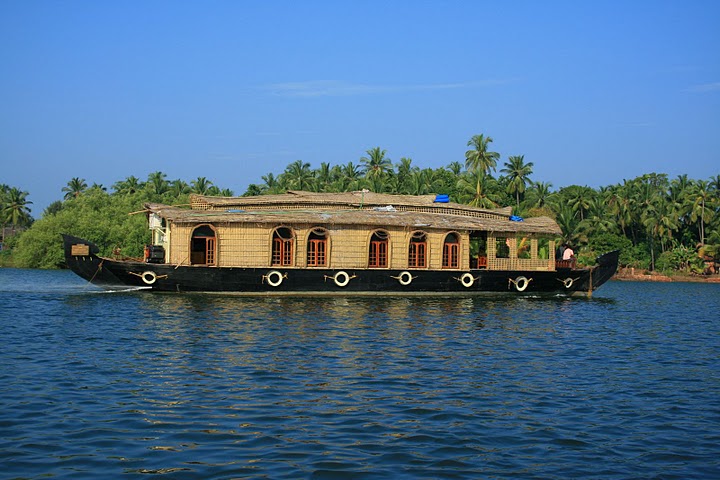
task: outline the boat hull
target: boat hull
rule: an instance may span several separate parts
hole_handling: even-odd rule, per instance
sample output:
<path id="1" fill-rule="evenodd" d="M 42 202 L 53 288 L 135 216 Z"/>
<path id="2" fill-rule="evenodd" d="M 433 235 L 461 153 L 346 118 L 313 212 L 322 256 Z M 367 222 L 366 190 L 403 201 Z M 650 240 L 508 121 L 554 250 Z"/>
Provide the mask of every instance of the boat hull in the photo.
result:
<path id="1" fill-rule="evenodd" d="M 270 267 L 266 268 L 247 268 L 159 264 L 109 259 L 97 256 L 97 246 L 80 238 L 64 235 L 66 264 L 78 275 L 94 284 L 107 289 L 142 288 L 155 291 L 178 292 L 229 292 L 252 295 L 311 295 L 334 294 L 338 295 L 381 294 L 403 295 L 422 294 L 476 294 L 485 292 L 523 294 L 535 294 L 542 293 L 572 295 L 588 295 L 612 277 L 617 268 L 618 252 L 613 252 L 598 258 L 598 265 L 587 269 L 560 268 L 556 271 L 436 270 L 414 269 L 402 270 L 380 269 L 349 269 L 343 270 Z M 77 245 L 87 245 L 86 250 L 78 252 Z"/>

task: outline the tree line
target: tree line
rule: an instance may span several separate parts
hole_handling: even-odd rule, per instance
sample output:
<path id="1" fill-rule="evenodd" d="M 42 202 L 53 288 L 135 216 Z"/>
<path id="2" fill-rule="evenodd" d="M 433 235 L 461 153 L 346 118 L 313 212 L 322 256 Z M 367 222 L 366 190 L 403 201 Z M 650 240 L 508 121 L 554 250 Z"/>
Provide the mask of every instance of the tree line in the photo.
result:
<path id="1" fill-rule="evenodd" d="M 339 165 L 321 163 L 317 169 L 302 160 L 291 162 L 280 174 L 268 173 L 261 177 L 262 182 L 251 184 L 243 195 L 277 194 L 292 190 L 306 190 L 318 192 L 340 192 L 367 189 L 375 192 L 417 195 L 437 193 L 449 194 L 452 201 L 483 208 L 493 208 L 512 205 L 514 214 L 521 216 L 545 215 L 555 219 L 563 232 L 559 240 L 574 246 L 582 262 L 592 263 L 597 254 L 617 248 L 621 249 L 621 264 L 649 270 L 681 270 L 698 273 L 703 271 L 703 258 L 718 258 L 720 246 L 720 174 L 705 180 L 690 179 L 684 174 L 670 180 L 666 174 L 650 173 L 612 185 L 595 189 L 587 186 L 572 185 L 554 189 L 551 183 L 536 181 L 532 178 L 534 163 L 526 161 L 523 155 L 512 155 L 502 162 L 500 153 L 491 150 L 492 137 L 479 134 L 468 140 L 464 162 L 456 161 L 439 168 L 420 168 L 405 156 L 395 163 L 388 156 L 387 151 L 379 147 L 370 148 L 358 161 Z M 137 255 L 149 238 L 143 215 L 126 215 L 142 209 L 143 203 L 187 204 L 189 192 L 232 197 L 233 192 L 219 187 L 205 177 L 199 177 L 189 183 L 179 180 L 169 181 L 163 172 L 152 172 L 144 182 L 132 175 L 113 184 L 109 194 L 103 185 L 88 185 L 84 179 L 73 177 L 62 190 L 64 198 L 50 205 L 34 224 L 27 210 L 27 193 L 3 185 L 1 217 L 4 224 L 33 224 L 28 230 L 13 240 L 16 264 L 29 267 L 53 267 L 62 263 L 62 253 L 59 248 L 59 233 L 68 232 L 83 236 L 109 249 L 121 246 L 128 249 L 128 254 Z"/>

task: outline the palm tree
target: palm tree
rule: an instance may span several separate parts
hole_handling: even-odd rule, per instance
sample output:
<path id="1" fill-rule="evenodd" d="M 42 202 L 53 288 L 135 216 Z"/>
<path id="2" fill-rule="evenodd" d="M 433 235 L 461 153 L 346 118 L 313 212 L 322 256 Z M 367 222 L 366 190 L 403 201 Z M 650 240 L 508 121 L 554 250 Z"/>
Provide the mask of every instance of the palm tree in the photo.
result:
<path id="1" fill-rule="evenodd" d="M 716 195 L 720 195 L 720 174 L 719 174 L 710 178 L 710 185 L 711 189 L 715 192 Z"/>
<path id="2" fill-rule="evenodd" d="M 507 187 L 508 193 L 515 195 L 517 208 L 519 209 L 520 205 L 520 195 L 525 193 L 526 186 L 529 181 L 529 177 L 532 173 L 533 162 L 525 163 L 523 154 L 519 156 L 510 156 L 501 172 L 508 174 L 509 183 Z"/>
<path id="3" fill-rule="evenodd" d="M 319 169 L 316 170 L 314 174 L 315 181 L 313 187 L 313 191 L 319 192 L 327 190 L 333 179 L 332 174 L 333 173 L 330 164 L 326 162 L 321 162 Z"/>
<path id="4" fill-rule="evenodd" d="M 287 167 L 284 173 L 287 177 L 289 185 L 293 188 L 299 190 L 306 190 L 311 186 L 313 178 L 313 174 L 310 168 L 310 164 L 303 162 L 300 160 L 296 160 Z"/>
<path id="5" fill-rule="evenodd" d="M 696 184 L 691 194 L 692 204 L 692 210 L 691 217 L 692 221 L 699 221 L 698 226 L 699 237 L 701 246 L 705 244 L 705 222 L 713 219 L 715 212 L 713 202 L 716 198 L 712 195 L 709 181 L 700 180 Z"/>
<path id="6" fill-rule="evenodd" d="M 264 185 L 260 187 L 263 193 L 269 193 L 267 194 L 277 193 L 276 190 L 278 187 L 278 182 L 276 178 L 272 172 L 267 174 L 260 177 L 264 181 Z"/>
<path id="7" fill-rule="evenodd" d="M 2 203 L 0 203 L 0 223 L 5 224 L 9 224 L 16 226 L 29 225 L 32 221 L 28 205 L 33 203 L 27 200 L 28 192 L 22 191 L 15 187 L 5 189 L 2 195 Z"/>
<path id="8" fill-rule="evenodd" d="M 73 177 L 67 184 L 67 186 L 62 188 L 62 192 L 66 192 L 64 196 L 65 200 L 72 198 L 76 198 L 86 191 L 88 187 L 84 179 L 77 177 Z"/>
<path id="9" fill-rule="evenodd" d="M 489 144 L 494 140 L 490 137 L 484 137 L 484 134 L 474 135 L 466 145 L 474 148 L 465 152 L 466 161 L 466 167 L 470 170 L 479 170 L 484 173 L 488 174 L 496 169 L 497 160 L 500 158 L 500 153 L 488 151 Z"/>
<path id="10" fill-rule="evenodd" d="M 462 171 L 463 167 L 461 163 L 457 161 L 453 161 L 447 166 L 447 170 L 448 170 L 454 174 L 455 176 L 459 176 Z"/>
<path id="11" fill-rule="evenodd" d="M 581 222 L 585 219 L 585 213 L 589 209 L 591 202 L 595 195 L 594 190 L 586 186 L 580 187 L 582 186 L 573 185 L 562 190 L 567 197 L 568 202 L 573 211 L 579 213 Z"/>
<path id="12" fill-rule="evenodd" d="M 655 238 L 659 235 L 660 217 L 656 208 L 656 204 L 653 202 L 644 209 L 641 218 L 642 224 L 645 228 L 649 241 L 651 258 L 650 269 L 655 270 Z"/>
<path id="13" fill-rule="evenodd" d="M 139 190 L 143 188 L 144 184 L 135 176 L 128 176 L 125 180 L 114 183 L 112 187 L 115 193 L 122 194 L 133 194 Z"/>
<path id="14" fill-rule="evenodd" d="M 530 203 L 531 208 L 544 208 L 552 194 L 551 192 L 552 184 L 548 182 L 534 182 L 530 181 L 530 187 L 531 187 L 529 196 L 533 199 Z"/>
<path id="15" fill-rule="evenodd" d="M 380 178 L 392 170 L 392 164 L 391 160 L 385 157 L 386 153 L 386 150 L 382 150 L 379 146 L 366 151 L 369 157 L 361 157 L 360 162 L 363 164 L 365 177 L 369 179 L 376 178 Z"/>
<path id="16" fill-rule="evenodd" d="M 255 196 L 262 195 L 263 191 L 262 187 L 256 184 L 250 184 L 247 189 L 243 196 Z"/>
<path id="17" fill-rule="evenodd" d="M 607 207 L 607 203 L 601 196 L 595 196 L 590 202 L 588 211 L 587 226 L 588 231 L 592 233 L 615 233 L 617 230 L 617 224 L 613 219 Z"/>
<path id="18" fill-rule="evenodd" d="M 151 193 L 159 195 L 166 193 L 169 189 L 169 185 L 166 179 L 167 175 L 159 170 L 148 175 L 148 180 L 145 186 L 150 189 Z"/>
<path id="19" fill-rule="evenodd" d="M 418 169 L 415 169 L 410 172 L 408 184 L 408 188 L 407 193 L 413 195 L 423 195 L 429 193 L 429 182 L 427 169 L 422 170 Z"/>
<path id="20" fill-rule="evenodd" d="M 191 191 L 198 194 L 203 195 L 207 194 L 212 195 L 208 190 L 213 186 L 213 182 L 209 181 L 206 177 L 199 177 L 191 182 Z M 219 194 L 219 188 L 218 191 Z"/>
<path id="21" fill-rule="evenodd" d="M 361 174 L 361 170 L 359 166 L 355 165 L 350 161 L 345 165 L 341 167 L 341 176 L 338 181 L 339 183 L 337 191 L 346 191 L 349 189 L 357 189 L 359 186 L 359 181 Z"/>
<path id="22" fill-rule="evenodd" d="M 169 187 L 169 193 L 174 196 L 178 197 L 185 194 L 190 193 L 191 190 L 189 185 L 185 181 L 177 179 L 170 182 Z"/>
<path id="23" fill-rule="evenodd" d="M 498 205 L 498 199 L 497 194 L 493 191 L 497 186 L 497 181 L 491 176 L 480 170 L 471 170 L 462 175 L 457 182 L 459 201 L 468 205 L 481 208 L 496 208 Z"/>
<path id="24" fill-rule="evenodd" d="M 585 229 L 587 225 L 585 222 L 579 221 L 573 209 L 567 205 L 561 204 L 556 217 L 556 221 L 562 232 L 561 242 L 569 244 L 576 247 L 583 243 L 587 243 L 588 239 Z"/>
<path id="25" fill-rule="evenodd" d="M 693 202 L 691 198 L 691 192 L 694 186 L 694 181 L 689 179 L 687 175 L 683 174 L 672 180 L 670 183 L 668 194 L 666 200 L 671 206 L 671 209 L 676 218 L 677 223 L 676 230 L 679 236 L 688 231 L 692 225 L 690 220 L 693 207 Z"/>
<path id="26" fill-rule="evenodd" d="M 407 157 L 402 157 L 396 169 L 397 184 L 395 189 L 393 189 L 395 193 L 407 192 L 409 188 L 410 175 L 413 170 L 412 159 Z"/>
<path id="27" fill-rule="evenodd" d="M 673 233 L 678 231 L 680 220 L 680 208 L 682 207 L 666 200 L 668 199 L 661 198 L 658 207 L 659 219 L 658 234 L 661 241 L 661 247 L 663 252 L 668 250 L 666 249 L 674 243 Z"/>

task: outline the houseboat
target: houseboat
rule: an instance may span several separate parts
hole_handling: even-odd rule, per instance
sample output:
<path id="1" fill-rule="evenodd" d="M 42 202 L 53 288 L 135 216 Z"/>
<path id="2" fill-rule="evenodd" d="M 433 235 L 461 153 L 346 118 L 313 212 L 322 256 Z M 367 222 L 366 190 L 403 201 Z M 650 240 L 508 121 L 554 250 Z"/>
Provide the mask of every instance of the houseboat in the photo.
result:
<path id="1" fill-rule="evenodd" d="M 365 190 L 345 193 L 320 193 L 293 191 L 284 194 L 247 197 L 212 197 L 192 194 L 190 208 L 146 203 L 145 208 L 152 239 L 142 259 L 101 257 L 95 244 L 70 235 L 64 235 L 65 260 L 69 268 L 92 283 L 108 289 L 139 288 L 155 291 L 190 292 L 233 292 L 250 295 L 395 294 L 476 294 L 486 292 L 503 292 L 511 294 L 539 294 L 589 295 L 613 276 L 617 268 L 619 252 L 611 252 L 598 257 L 596 265 L 585 268 L 555 258 L 556 240 L 562 234 L 558 225 L 548 217 L 522 218 L 512 216 L 510 208 L 482 209 L 450 202 L 446 195 L 405 196 L 373 193 Z"/>

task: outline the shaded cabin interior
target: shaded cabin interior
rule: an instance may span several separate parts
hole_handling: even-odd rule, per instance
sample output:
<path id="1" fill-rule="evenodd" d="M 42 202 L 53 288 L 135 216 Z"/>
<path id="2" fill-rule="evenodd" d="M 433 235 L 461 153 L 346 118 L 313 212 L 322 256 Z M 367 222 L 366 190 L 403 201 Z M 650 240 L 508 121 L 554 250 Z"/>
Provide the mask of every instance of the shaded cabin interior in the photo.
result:
<path id="1" fill-rule="evenodd" d="M 153 243 L 164 247 L 167 263 L 179 265 L 197 265 L 246 268 L 392 269 L 509 270 L 555 270 L 555 238 L 561 233 L 557 224 L 549 218 L 541 217 L 512 221 L 509 208 L 488 210 L 447 202 L 437 203 L 435 195 L 411 196 L 376 194 L 367 191 L 336 194 L 301 192 L 255 197 L 207 197 L 193 194 L 190 209 L 154 204 L 146 205 L 153 234 Z"/>

